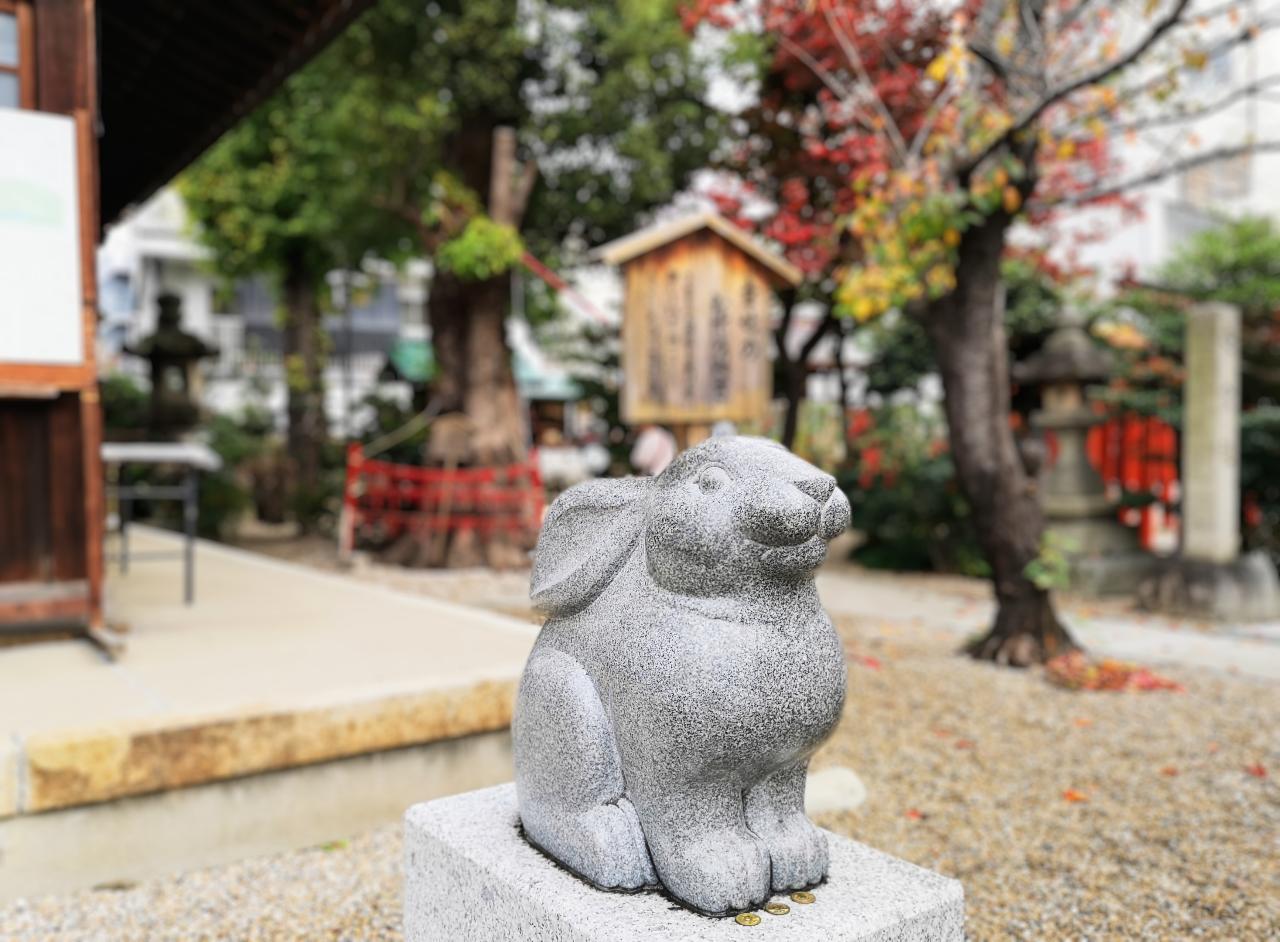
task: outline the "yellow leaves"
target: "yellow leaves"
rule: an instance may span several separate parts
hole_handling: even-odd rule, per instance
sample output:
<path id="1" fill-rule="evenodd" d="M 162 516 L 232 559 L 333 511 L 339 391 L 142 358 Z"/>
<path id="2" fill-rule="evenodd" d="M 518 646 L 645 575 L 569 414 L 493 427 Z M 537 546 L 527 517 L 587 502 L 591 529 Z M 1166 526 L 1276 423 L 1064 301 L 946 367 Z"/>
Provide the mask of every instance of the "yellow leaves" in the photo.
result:
<path id="1" fill-rule="evenodd" d="M 1208 54 L 1203 50 L 1187 48 L 1182 51 L 1182 56 L 1183 62 L 1186 67 L 1195 71 L 1203 71 L 1208 62 Z"/>
<path id="2" fill-rule="evenodd" d="M 1114 348 L 1128 350 L 1139 350 L 1146 349 L 1150 343 L 1146 336 L 1136 327 L 1127 323 L 1111 321 L 1094 324 L 1092 332 L 1100 339 Z"/>
<path id="3" fill-rule="evenodd" d="M 926 69 L 926 76 L 939 84 L 945 83 L 954 66 L 954 58 L 948 50 L 935 58 Z"/>
<path id="4" fill-rule="evenodd" d="M 1075 156 L 1076 152 L 1076 145 L 1075 141 L 1069 138 L 1064 138 L 1058 143 L 1056 151 L 1058 159 L 1067 160 Z"/>
<path id="5" fill-rule="evenodd" d="M 997 39 L 995 44 L 997 50 L 1002 56 L 1007 58 L 1013 51 L 1014 45 L 1013 35 L 1007 32 L 1000 35 Z"/>
<path id="6" fill-rule="evenodd" d="M 949 247 L 953 248 L 958 246 L 961 240 L 961 233 L 956 229 L 952 228 L 948 228 L 944 233 L 943 239 L 945 244 Z"/>
<path id="7" fill-rule="evenodd" d="M 954 289 L 956 283 L 954 269 L 951 265 L 938 264 L 933 266 L 926 272 L 925 279 L 928 286 L 935 295 L 943 294 Z"/>
<path id="8" fill-rule="evenodd" d="M 1002 205 L 1005 211 L 1010 214 L 1016 213 L 1022 205 L 1022 197 L 1017 188 L 1011 185 L 1004 186 L 1002 194 Z"/>
<path id="9" fill-rule="evenodd" d="M 970 54 L 964 38 L 964 18 L 958 15 L 953 21 L 946 49 L 933 60 L 926 68 L 926 76 L 941 85 L 953 77 L 962 83 L 967 77 Z"/>

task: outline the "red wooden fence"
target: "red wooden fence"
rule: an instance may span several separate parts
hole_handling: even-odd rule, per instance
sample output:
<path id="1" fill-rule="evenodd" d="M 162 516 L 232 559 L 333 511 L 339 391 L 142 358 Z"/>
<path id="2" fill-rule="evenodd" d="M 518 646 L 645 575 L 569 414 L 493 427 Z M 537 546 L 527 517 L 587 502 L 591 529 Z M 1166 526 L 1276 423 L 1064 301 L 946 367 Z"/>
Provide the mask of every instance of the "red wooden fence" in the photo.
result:
<path id="1" fill-rule="evenodd" d="M 359 443 L 348 445 L 339 546 L 344 555 L 353 551 L 357 536 L 389 540 L 408 530 L 429 532 L 473 530 L 485 535 L 496 532 L 525 533 L 537 531 L 546 500 L 535 454 L 527 464 L 457 469 L 427 468 L 366 458 Z"/>

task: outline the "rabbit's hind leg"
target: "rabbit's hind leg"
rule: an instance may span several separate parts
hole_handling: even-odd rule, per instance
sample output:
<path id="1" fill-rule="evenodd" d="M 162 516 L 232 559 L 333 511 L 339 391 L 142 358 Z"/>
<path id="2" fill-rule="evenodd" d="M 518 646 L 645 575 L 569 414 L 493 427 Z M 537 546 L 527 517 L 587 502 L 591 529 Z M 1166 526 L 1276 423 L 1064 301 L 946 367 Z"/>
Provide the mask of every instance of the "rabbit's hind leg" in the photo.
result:
<path id="1" fill-rule="evenodd" d="M 525 833 L 533 843 L 585 879 L 602 888 L 632 890 L 655 884 L 657 880 L 635 810 L 625 795 L 621 764 L 612 727 L 591 679 L 575 658 L 557 650 L 543 649 L 531 657 L 521 681 L 512 729 L 520 816 Z"/>
<path id="2" fill-rule="evenodd" d="M 745 805 L 747 825 L 766 845 L 770 854 L 773 890 L 780 891 L 799 889 L 816 884 L 826 875 L 829 857 L 827 841 L 823 834 L 804 814 L 804 795 L 808 761 L 779 770 L 747 791 Z"/>

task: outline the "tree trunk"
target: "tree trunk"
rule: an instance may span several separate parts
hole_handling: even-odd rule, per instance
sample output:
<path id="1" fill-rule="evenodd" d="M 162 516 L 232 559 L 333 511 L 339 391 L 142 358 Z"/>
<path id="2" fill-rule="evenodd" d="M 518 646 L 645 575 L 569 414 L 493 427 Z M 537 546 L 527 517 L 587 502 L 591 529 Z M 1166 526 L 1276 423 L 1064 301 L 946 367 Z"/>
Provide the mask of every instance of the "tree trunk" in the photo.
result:
<path id="1" fill-rule="evenodd" d="M 468 286 L 468 330 L 465 411 L 472 425 L 471 459 L 479 464 L 509 464 L 523 461 L 526 455 L 524 422 L 512 366 L 512 357 L 505 330 L 511 276 L 504 275 Z"/>
<path id="2" fill-rule="evenodd" d="M 793 448 L 798 428 L 798 413 L 800 405 L 805 396 L 806 376 L 805 363 L 792 360 L 781 352 L 779 355 L 783 373 L 785 404 L 781 442 L 788 449 Z"/>
<path id="3" fill-rule="evenodd" d="M 441 413 L 464 412 L 471 430 L 466 454 L 457 459 L 469 464 L 507 464 L 523 460 L 526 454 L 524 428 L 505 329 L 510 293 L 510 274 L 481 281 L 464 281 L 446 273 L 435 275 L 428 304 L 433 344 L 437 359 L 437 378 L 433 388 Z M 489 195 L 489 210 L 496 220 L 514 223 L 514 135 L 507 131 L 501 155 L 495 160 L 495 118 L 489 114 L 470 117 L 450 145 L 462 180 L 475 193 Z"/>
<path id="4" fill-rule="evenodd" d="M 464 284 L 454 276 L 446 273 L 437 273 L 432 280 L 428 302 L 428 319 L 436 365 L 436 373 L 431 393 L 440 414 L 459 412 L 464 409 L 467 374 L 466 351 L 467 347 L 468 319 Z"/>
<path id="5" fill-rule="evenodd" d="M 286 272 L 283 285 L 286 322 L 283 334 L 283 350 L 287 391 L 288 445 L 295 508 L 309 508 L 319 497 L 322 450 L 327 434 L 324 400 L 320 313 L 315 279 L 303 264 L 294 262 Z M 308 513 L 302 512 L 297 522 L 305 533 L 313 523 Z"/>
<path id="6" fill-rule="evenodd" d="M 463 281 L 443 273 L 434 279 L 429 304 L 429 315 L 438 373 L 432 391 L 440 414 L 461 413 L 466 415 L 470 429 L 465 453 L 453 456 L 463 464 L 507 464 L 522 461 L 526 455 L 525 432 L 505 330 L 510 282 L 507 274 L 483 281 Z"/>
<path id="7" fill-rule="evenodd" d="M 988 633 L 967 648 L 974 657 L 1020 666 L 1041 662 L 1078 647 L 1055 614 L 1050 594 L 1033 583 L 1025 574 L 1026 566 L 1038 556 L 1045 524 L 1033 481 L 1023 469 L 1010 421 L 1010 395 L 1000 267 L 1009 218 L 999 213 L 966 232 L 960 245 L 956 289 L 926 306 L 924 321 L 943 383 L 951 452 L 959 483 L 970 504 L 977 535 L 992 572 L 998 613 Z"/>
<path id="8" fill-rule="evenodd" d="M 849 387 L 844 354 L 845 342 L 848 336 L 849 327 L 847 319 L 838 317 L 836 325 L 834 360 L 839 382 L 839 419 L 841 426 L 841 441 L 846 459 L 853 453 L 849 436 L 850 426 L 848 411 L 849 395 Z"/>

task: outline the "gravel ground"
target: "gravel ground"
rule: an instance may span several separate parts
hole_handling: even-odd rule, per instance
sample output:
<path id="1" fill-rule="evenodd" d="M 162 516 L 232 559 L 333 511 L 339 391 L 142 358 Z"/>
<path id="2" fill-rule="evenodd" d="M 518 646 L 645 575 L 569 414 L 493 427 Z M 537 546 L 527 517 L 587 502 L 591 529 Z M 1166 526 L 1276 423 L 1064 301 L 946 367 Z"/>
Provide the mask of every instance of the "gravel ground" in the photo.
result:
<path id="1" fill-rule="evenodd" d="M 968 896 L 968 929 L 971 940 L 1198 939 L 1264 940 L 1280 938 L 1280 733 L 1280 687 L 1195 669 L 1168 672 L 1187 687 L 1184 693 L 1078 693 L 1050 687 L 1039 671 L 1017 672 L 973 663 L 950 653 L 955 639 L 902 625 L 842 622 L 851 657 L 847 719 L 814 764 L 855 768 L 871 795 L 857 811 L 819 816 L 820 824 L 964 881 Z M 342 843 L 121 888 L 28 900 L 0 908 L 0 938 L 7 940 L 395 940 L 400 938 L 399 833 L 393 825 Z"/>

